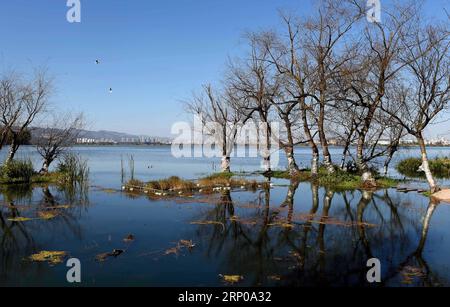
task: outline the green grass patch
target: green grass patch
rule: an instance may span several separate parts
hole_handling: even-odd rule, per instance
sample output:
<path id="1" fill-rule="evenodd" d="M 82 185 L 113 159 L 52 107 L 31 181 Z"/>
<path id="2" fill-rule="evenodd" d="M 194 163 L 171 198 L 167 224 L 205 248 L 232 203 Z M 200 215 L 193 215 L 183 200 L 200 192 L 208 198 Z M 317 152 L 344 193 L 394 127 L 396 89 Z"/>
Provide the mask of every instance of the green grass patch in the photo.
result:
<path id="1" fill-rule="evenodd" d="M 427 197 L 431 197 L 432 195 L 431 191 L 427 191 L 421 194 L 425 196 Z"/>
<path id="2" fill-rule="evenodd" d="M 72 185 L 77 184 L 83 184 L 87 182 L 88 178 L 89 170 L 87 166 L 87 162 L 77 156 L 68 154 L 64 157 L 57 166 L 56 171 L 45 174 L 41 174 L 35 171 L 30 160 L 14 160 L 0 166 L 0 184 L 6 186 L 11 185 L 43 184 Z"/>
<path id="3" fill-rule="evenodd" d="M 268 175 L 273 178 L 284 179 L 296 179 L 300 181 L 309 181 L 317 184 L 317 185 L 331 188 L 335 190 L 348 190 L 365 189 L 364 185 L 359 174 L 347 172 L 337 169 L 334 174 L 329 174 L 327 170 L 323 167 L 321 167 L 316 177 L 311 176 L 310 170 L 303 170 L 292 177 L 288 171 L 274 171 Z M 376 188 L 391 188 L 397 186 L 400 181 L 392 178 L 377 176 L 376 179 Z"/>
<path id="4" fill-rule="evenodd" d="M 21 185 L 40 184 L 47 184 L 64 185 L 65 179 L 65 174 L 58 172 L 50 172 L 44 175 L 37 173 L 33 173 L 30 179 L 25 180 L 14 178 L 15 179 L 7 178 L 3 178 L 5 177 L 0 178 L 0 184 L 6 186 L 17 186 Z"/>
<path id="5" fill-rule="evenodd" d="M 424 172 L 420 172 L 419 169 L 422 164 L 421 158 L 408 158 L 399 162 L 396 168 L 399 173 L 407 177 L 414 178 L 425 178 Z M 432 173 L 436 178 L 445 179 L 450 178 L 450 158 L 446 157 L 438 157 L 433 159 L 429 160 L 430 169 Z"/>
<path id="6" fill-rule="evenodd" d="M 290 173 L 287 171 L 276 170 L 271 172 L 270 175 L 271 178 L 282 179 L 290 179 L 291 177 Z"/>
<path id="7" fill-rule="evenodd" d="M 42 175 L 34 171 L 33 166 L 30 160 L 14 160 L 9 163 L 0 166 L 0 184 L 7 185 L 19 185 L 37 183 L 56 183 L 60 181 L 62 174 L 59 172 L 54 172 Z"/>

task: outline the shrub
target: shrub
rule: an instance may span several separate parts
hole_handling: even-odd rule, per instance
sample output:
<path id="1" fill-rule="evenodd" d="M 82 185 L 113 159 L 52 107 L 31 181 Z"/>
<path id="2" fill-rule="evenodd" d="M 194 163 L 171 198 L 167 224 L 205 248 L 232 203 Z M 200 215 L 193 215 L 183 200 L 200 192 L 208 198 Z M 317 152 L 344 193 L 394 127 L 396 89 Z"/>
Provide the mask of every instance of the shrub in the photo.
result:
<path id="1" fill-rule="evenodd" d="M 422 164 L 421 158 L 408 158 L 399 162 L 399 163 L 396 167 L 397 171 L 401 174 L 408 177 L 417 178 L 421 178 L 425 177 L 425 173 L 418 170 Z M 433 175 L 438 178 L 450 178 L 450 158 L 446 157 L 440 157 L 433 159 L 429 160 L 430 169 Z"/>
<path id="2" fill-rule="evenodd" d="M 34 171 L 32 161 L 28 159 L 26 160 L 13 160 L 8 163 L 3 165 L 1 169 L 1 177 L 4 182 L 20 182 L 27 183 L 31 182 Z"/>

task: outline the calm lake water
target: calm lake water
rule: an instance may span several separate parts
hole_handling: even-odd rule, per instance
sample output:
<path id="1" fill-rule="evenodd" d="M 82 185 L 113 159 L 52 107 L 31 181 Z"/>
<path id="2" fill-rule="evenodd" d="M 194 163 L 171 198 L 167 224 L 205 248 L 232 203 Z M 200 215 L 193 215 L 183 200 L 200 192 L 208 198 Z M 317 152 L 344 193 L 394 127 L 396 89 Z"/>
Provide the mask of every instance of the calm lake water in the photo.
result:
<path id="1" fill-rule="evenodd" d="M 135 178 L 146 180 L 176 175 L 190 180 L 214 172 L 220 161 L 216 159 L 189 158 L 173 159 L 169 147 L 77 147 L 73 150 L 89 160 L 90 172 L 90 188 L 82 193 L 60 190 L 54 187 L 2 189 L 0 208 L 0 286 L 71 286 L 66 281 L 67 266 L 63 263 L 53 265 L 28 260 L 30 255 L 43 251 L 65 251 L 70 256 L 81 260 L 83 286 L 220 286 L 225 285 L 220 275 L 243 275 L 240 286 L 369 286 L 366 280 L 367 260 L 376 256 L 382 262 L 382 286 L 450 286 L 450 205 L 430 203 L 429 199 L 417 193 L 400 193 L 393 189 L 370 192 L 335 192 L 306 183 L 294 184 L 286 180 L 275 180 L 273 188 L 267 191 L 250 191 L 239 189 L 226 193 L 167 199 L 160 199 L 121 192 L 121 156 L 129 177 L 127 156 L 133 155 L 135 162 Z M 256 158 L 236 158 L 231 162 L 235 171 L 259 171 L 260 160 Z M 32 159 L 37 169 L 41 165 L 33 147 L 23 147 L 18 157 Z M 295 154 L 302 167 L 308 165 L 310 157 L 308 148 L 298 148 Z M 99 262 L 96 256 L 116 249 L 125 250 L 122 254 Z M 404 149 L 396 156 L 396 160 L 418 155 L 418 149 Z M 448 156 L 448 148 L 431 148 L 430 156 Z M 52 219 L 38 219 L 40 213 L 49 211 L 58 215 Z M 193 248 L 177 247 L 179 240 L 192 240 Z M 334 159 L 339 162 L 340 148 L 332 148 Z M 125 242 L 124 238 L 131 233 L 135 240 Z M 279 166 L 281 170 L 286 163 L 282 155 Z M 17 221 L 18 217 L 31 218 L 25 221 Z M 391 176 L 399 176 L 392 168 Z M 424 185 L 421 181 L 413 185 Z"/>

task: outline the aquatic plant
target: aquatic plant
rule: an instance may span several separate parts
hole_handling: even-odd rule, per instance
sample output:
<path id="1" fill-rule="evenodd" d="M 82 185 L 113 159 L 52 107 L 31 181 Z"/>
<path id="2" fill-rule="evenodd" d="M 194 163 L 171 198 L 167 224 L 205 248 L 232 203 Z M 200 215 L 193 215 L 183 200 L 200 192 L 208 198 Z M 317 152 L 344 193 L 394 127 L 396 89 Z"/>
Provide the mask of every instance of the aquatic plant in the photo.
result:
<path id="1" fill-rule="evenodd" d="M 23 217 L 16 217 L 12 218 L 8 218 L 8 221 L 15 222 L 24 222 L 32 220 L 31 218 Z"/>
<path id="2" fill-rule="evenodd" d="M 186 180 L 184 180 L 176 176 L 173 176 L 166 179 L 164 179 L 156 181 L 151 181 L 146 184 L 145 183 L 145 188 L 152 190 L 152 189 L 157 190 L 161 190 L 165 191 L 170 190 L 193 190 L 196 186 L 194 182 Z"/>
<path id="3" fill-rule="evenodd" d="M 244 277 L 240 275 L 225 275 L 219 274 L 219 277 L 221 277 L 225 283 L 232 284 L 238 283 L 239 282 L 244 279 Z"/>
<path id="4" fill-rule="evenodd" d="M 72 153 L 68 153 L 63 156 L 57 167 L 57 171 L 61 176 L 61 183 L 68 185 L 72 185 L 72 186 L 77 184 L 82 185 L 88 182 L 89 170 L 88 165 L 86 160 L 82 158 L 78 155 Z"/>
<path id="5" fill-rule="evenodd" d="M 244 187 L 250 189 L 255 190 L 259 188 L 270 188 L 270 183 L 266 182 L 259 182 L 255 180 L 248 180 L 242 177 L 238 178 L 234 178 L 236 174 L 230 173 L 216 173 L 200 179 L 198 180 L 198 184 L 202 187 L 206 188 L 223 187 Z"/>
<path id="6" fill-rule="evenodd" d="M 54 218 L 58 216 L 58 212 L 56 211 L 39 211 L 38 214 L 39 218 L 45 220 L 49 220 Z"/>
<path id="7" fill-rule="evenodd" d="M 29 260 L 37 262 L 48 262 L 48 263 L 53 265 L 57 264 L 62 263 L 64 259 L 67 255 L 67 252 L 63 251 L 41 251 L 41 252 L 34 254 L 29 257 Z"/>
<path id="8" fill-rule="evenodd" d="M 221 173 L 219 174 L 215 174 L 199 179 L 195 181 L 187 180 L 174 176 L 164 179 L 156 180 L 148 182 L 144 182 L 134 179 L 129 180 L 124 186 L 125 189 L 130 192 L 140 191 L 149 192 L 154 192 L 155 195 L 163 196 L 167 193 L 172 193 L 177 192 L 180 194 L 184 192 L 193 192 L 208 193 L 223 190 L 229 190 L 232 188 L 242 188 L 256 190 L 261 188 L 264 189 L 270 188 L 270 183 L 266 182 L 258 182 L 255 180 L 247 180 L 243 178 L 236 179 L 232 178 L 233 174 L 227 174 Z"/>
<path id="9" fill-rule="evenodd" d="M 6 163 L 2 166 L 0 170 L 1 174 L 1 181 L 4 183 L 30 183 L 34 174 L 35 174 L 32 163 L 30 159 L 24 160 L 12 160 L 8 163 Z"/>

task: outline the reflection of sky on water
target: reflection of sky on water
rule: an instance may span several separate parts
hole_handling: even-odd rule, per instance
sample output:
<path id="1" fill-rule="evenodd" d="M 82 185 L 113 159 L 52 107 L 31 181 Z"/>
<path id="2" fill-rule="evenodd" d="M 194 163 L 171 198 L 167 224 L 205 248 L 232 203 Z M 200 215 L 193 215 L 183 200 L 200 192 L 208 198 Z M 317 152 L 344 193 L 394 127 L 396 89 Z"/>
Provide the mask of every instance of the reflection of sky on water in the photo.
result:
<path id="1" fill-rule="evenodd" d="M 241 285 L 365 285 L 365 262 L 370 257 L 381 258 L 385 285 L 406 285 L 401 268 L 420 270 L 422 275 L 413 278 L 412 285 L 450 285 L 450 273 L 448 268 L 449 232 L 446 222 L 450 215 L 450 206 L 438 205 L 432 215 L 422 250 L 418 251 L 422 242 L 423 220 L 429 208 L 427 199 L 417 194 L 399 194 L 393 190 L 363 196 L 361 192 L 329 193 L 322 189 L 312 189 L 308 183 L 301 183 L 293 197 L 288 187 L 275 187 L 270 193 L 237 191 L 227 195 L 210 196 L 209 200 L 197 199 L 180 202 L 168 201 L 151 201 L 143 196 L 131 199 L 124 194 L 91 190 L 88 205 L 75 205 L 52 220 L 34 220 L 26 222 L 11 222 L 12 209 L 3 205 L 1 209 L 2 243 L 0 252 L 1 266 L 0 282 L 9 285 L 65 285 L 65 265 L 52 267 L 44 263 L 32 263 L 23 259 L 41 250 L 63 250 L 82 261 L 83 282 L 87 285 L 181 285 L 186 286 L 221 285 L 218 274 L 240 274 L 246 277 Z M 42 189 L 35 189 L 31 198 L 18 199 L 15 205 L 20 216 L 34 217 L 36 212 L 49 205 Z M 177 255 L 164 255 L 165 251 L 174 247 L 180 239 L 192 240 L 196 245 L 192 251 L 183 250 Z M 125 248 L 125 254 L 100 263 L 95 260 L 95 255 Z M 60 191 L 50 188 L 58 203 L 67 203 Z M 137 239 L 131 243 L 125 243 L 121 240 L 131 232 Z M 214 221 L 215 224 L 196 225 L 192 221 Z M 280 226 L 288 223 L 294 226 L 290 228 Z M 366 228 L 366 223 L 376 225 Z"/>
<path id="2" fill-rule="evenodd" d="M 18 189 L 3 191 L 1 198 L 0 221 L 2 231 L 0 237 L 0 283 L 4 285 L 65 285 L 66 267 L 62 264 L 52 267 L 45 263 L 33 263 L 25 260 L 29 255 L 42 250 L 63 250 L 80 259 L 82 264 L 82 281 L 87 285 L 217 286 L 222 284 L 218 274 L 239 274 L 245 276 L 241 285 L 365 285 L 366 262 L 369 257 L 378 257 L 382 261 L 384 286 L 426 285 L 450 285 L 450 263 L 447 256 L 450 252 L 450 231 L 447 226 L 450 215 L 450 206 L 430 204 L 428 198 L 416 193 L 401 193 L 391 190 L 368 193 L 356 192 L 336 193 L 304 183 L 295 186 L 284 180 L 276 180 L 282 185 L 268 191 L 234 191 L 228 195 L 215 194 L 182 201 L 170 200 L 150 200 L 143 196 L 131 197 L 120 192 L 107 192 L 98 187 L 92 187 L 87 195 L 77 193 L 71 194 L 54 188 Z M 89 159 L 93 182 L 97 186 L 118 188 L 120 184 L 120 157 L 132 153 L 136 159 L 136 178 L 154 178 L 177 174 L 189 178 L 211 172 L 211 167 L 201 160 L 174 160 L 166 147 L 150 149 L 143 147 L 101 147 L 95 148 L 81 147 L 76 149 Z M 66 205 L 71 206 L 59 210 L 57 217 L 51 220 L 33 220 L 25 222 L 11 222 L 11 217 L 36 217 L 39 211 Z M 177 254 L 164 255 L 165 251 L 176 246 L 180 239 L 192 240 L 197 245 L 191 250 L 183 249 Z M 114 249 L 125 249 L 124 254 L 100 263 L 94 259 L 97 254 L 110 252 Z M 236 160 L 236 164 L 254 171 L 257 161 Z M 123 243 L 123 238 L 131 233 L 137 238 L 133 243 Z M 203 225 L 190 223 L 194 221 L 215 222 Z M 299 157 L 308 155 L 306 149 L 300 149 Z M 30 156 L 27 147 L 21 154 Z M 438 149 L 433 149 L 435 154 L 441 154 Z M 150 163 L 154 168 L 144 167 Z"/>

